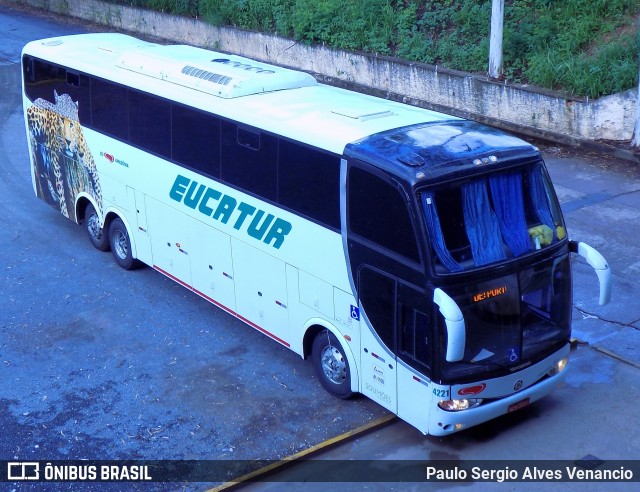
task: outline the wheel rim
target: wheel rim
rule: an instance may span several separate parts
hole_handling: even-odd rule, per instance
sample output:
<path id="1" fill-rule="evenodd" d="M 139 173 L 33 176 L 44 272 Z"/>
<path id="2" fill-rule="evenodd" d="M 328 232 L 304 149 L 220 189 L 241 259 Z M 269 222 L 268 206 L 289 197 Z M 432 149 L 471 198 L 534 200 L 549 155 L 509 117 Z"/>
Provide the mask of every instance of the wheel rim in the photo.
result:
<path id="1" fill-rule="evenodd" d="M 322 350 L 321 357 L 321 363 L 323 371 L 328 380 L 335 384 L 342 384 L 346 379 L 346 363 L 340 351 L 334 346 L 327 346 Z"/>
<path id="2" fill-rule="evenodd" d="M 88 219 L 87 224 L 87 228 L 89 233 L 91 237 L 97 241 L 101 241 L 103 234 L 102 229 L 100 226 L 99 220 L 97 214 L 91 214 Z"/>
<path id="3" fill-rule="evenodd" d="M 126 235 L 120 230 L 115 230 L 113 238 L 113 248 L 119 258 L 123 259 L 123 260 L 127 258 L 128 254 L 128 244 Z"/>

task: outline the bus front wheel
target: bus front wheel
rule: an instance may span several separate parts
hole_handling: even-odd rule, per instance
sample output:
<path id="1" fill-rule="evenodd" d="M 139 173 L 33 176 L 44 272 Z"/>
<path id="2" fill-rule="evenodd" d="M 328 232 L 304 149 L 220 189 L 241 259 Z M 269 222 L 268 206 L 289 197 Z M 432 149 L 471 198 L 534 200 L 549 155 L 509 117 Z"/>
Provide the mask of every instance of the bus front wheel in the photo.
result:
<path id="1" fill-rule="evenodd" d="M 130 270 L 136 267 L 136 261 L 132 255 L 130 238 L 126 227 L 120 218 L 116 218 L 109 224 L 108 233 L 109 241 L 114 259 L 119 266 L 126 270 Z"/>
<path id="2" fill-rule="evenodd" d="M 351 391 L 350 372 L 349 364 L 343 348 L 336 337 L 330 332 L 325 330 L 317 335 L 314 340 L 312 348 L 312 358 L 315 371 L 317 376 L 325 390 L 337 397 L 343 399 L 347 399 L 353 396 L 353 392 Z"/>
<path id="3" fill-rule="evenodd" d="M 92 244 L 95 248 L 101 251 L 108 251 L 110 247 L 109 240 L 105 230 L 100 224 L 100 219 L 93 205 L 90 202 L 85 209 L 84 220 L 87 233 Z"/>

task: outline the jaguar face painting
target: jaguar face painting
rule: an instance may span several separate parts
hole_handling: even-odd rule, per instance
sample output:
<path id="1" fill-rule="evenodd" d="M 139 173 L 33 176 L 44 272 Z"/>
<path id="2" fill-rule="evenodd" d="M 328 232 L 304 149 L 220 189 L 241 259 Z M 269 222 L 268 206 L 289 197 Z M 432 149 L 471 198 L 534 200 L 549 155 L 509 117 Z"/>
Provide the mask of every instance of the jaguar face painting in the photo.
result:
<path id="1" fill-rule="evenodd" d="M 102 194 L 94 159 L 86 143 L 78 116 L 78 104 L 67 94 L 59 95 L 54 91 L 55 104 L 43 99 L 36 99 L 27 111 L 27 120 L 30 148 L 37 195 L 70 219 L 76 220 L 75 204 L 79 194 L 86 193 L 94 199 L 100 210 L 102 206 Z"/>

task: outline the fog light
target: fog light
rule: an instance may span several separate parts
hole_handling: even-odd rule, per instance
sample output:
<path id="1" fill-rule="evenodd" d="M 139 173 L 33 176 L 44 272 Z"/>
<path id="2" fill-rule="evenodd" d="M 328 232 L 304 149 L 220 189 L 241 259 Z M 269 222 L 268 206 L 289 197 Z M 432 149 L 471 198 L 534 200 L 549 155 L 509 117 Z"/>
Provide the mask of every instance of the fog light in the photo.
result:
<path id="1" fill-rule="evenodd" d="M 566 357 L 557 362 L 548 373 L 549 376 L 554 376 L 558 374 L 563 371 L 566 367 L 568 363 L 568 358 Z"/>
<path id="2" fill-rule="evenodd" d="M 439 401 L 438 406 L 442 409 L 448 411 L 460 411 L 465 410 L 479 406 L 483 400 L 481 399 L 458 399 L 454 400 Z"/>

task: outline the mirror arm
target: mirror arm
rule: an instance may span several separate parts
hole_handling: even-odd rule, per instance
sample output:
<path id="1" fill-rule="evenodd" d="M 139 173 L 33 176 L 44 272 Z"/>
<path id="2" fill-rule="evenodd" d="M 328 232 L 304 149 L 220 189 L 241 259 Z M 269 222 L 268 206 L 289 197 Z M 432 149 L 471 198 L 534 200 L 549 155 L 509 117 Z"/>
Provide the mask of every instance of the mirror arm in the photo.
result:
<path id="1" fill-rule="evenodd" d="M 594 248 L 582 242 L 570 241 L 570 251 L 577 254 L 585 259 L 590 266 L 594 269 L 598 277 L 600 286 L 599 303 L 601 306 L 606 304 L 611 300 L 612 280 L 612 275 L 611 270 L 605 258 Z"/>
<path id="2" fill-rule="evenodd" d="M 452 298 L 439 288 L 434 289 L 433 302 L 439 306 L 440 312 L 444 318 L 447 330 L 447 341 L 446 360 L 449 362 L 454 362 L 462 360 L 464 356 L 466 337 L 465 324 L 462 312 L 457 304 Z"/>

